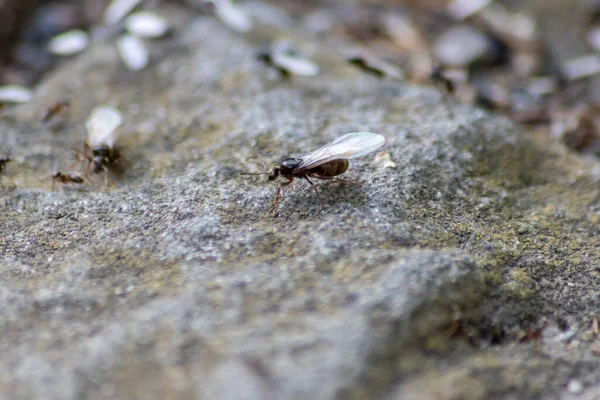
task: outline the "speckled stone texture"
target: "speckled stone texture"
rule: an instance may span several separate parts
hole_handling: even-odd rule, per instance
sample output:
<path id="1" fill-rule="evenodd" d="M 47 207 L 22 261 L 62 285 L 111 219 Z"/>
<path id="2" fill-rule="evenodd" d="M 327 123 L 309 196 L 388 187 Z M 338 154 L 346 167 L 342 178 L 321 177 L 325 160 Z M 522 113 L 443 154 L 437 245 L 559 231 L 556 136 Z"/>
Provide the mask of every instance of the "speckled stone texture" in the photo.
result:
<path id="1" fill-rule="evenodd" d="M 589 397 L 600 378 L 592 320 L 599 306 L 598 161 L 575 156 L 556 143 L 542 143 L 506 121 L 472 108 L 444 102 L 436 90 L 369 76 L 343 63 L 332 43 L 307 40 L 290 28 L 290 35 L 322 68 L 319 77 L 284 79 L 256 59 L 257 50 L 278 31 L 259 27 L 250 35 L 235 34 L 210 17 L 171 6 L 161 10 L 178 28 L 172 37 L 149 42 L 152 63 L 144 72 L 128 72 L 120 62 L 112 39 L 93 45 L 88 51 L 62 65 L 38 87 L 32 103 L 5 110 L 0 123 L 3 149 L 13 152 L 0 202 L 0 397 L 8 399 L 399 399 L 434 398 L 457 399 L 550 399 L 571 396 L 569 382 L 577 380 Z M 307 183 L 298 181 L 294 191 L 285 190 L 277 211 L 269 211 L 277 187 L 262 177 L 241 177 L 240 172 L 261 170 L 247 158 L 270 161 L 307 152 L 347 132 L 367 130 L 384 134 L 395 168 L 384 168 L 372 154 L 352 161 L 345 178 L 365 180 L 364 187 L 318 182 L 327 209 L 323 211 Z M 81 148 L 86 134 L 83 122 L 98 103 L 116 106 L 125 115 L 120 137 L 127 160 L 120 177 L 110 175 L 110 188 L 102 190 L 102 175 L 93 177 L 96 188 L 64 186 L 64 194 L 50 191 L 51 174 L 78 168 L 70 148 Z M 46 106 L 64 97 L 72 100 L 71 113 L 49 127 L 38 122 Z M 545 322 L 546 326 L 537 337 L 530 333 Z"/>

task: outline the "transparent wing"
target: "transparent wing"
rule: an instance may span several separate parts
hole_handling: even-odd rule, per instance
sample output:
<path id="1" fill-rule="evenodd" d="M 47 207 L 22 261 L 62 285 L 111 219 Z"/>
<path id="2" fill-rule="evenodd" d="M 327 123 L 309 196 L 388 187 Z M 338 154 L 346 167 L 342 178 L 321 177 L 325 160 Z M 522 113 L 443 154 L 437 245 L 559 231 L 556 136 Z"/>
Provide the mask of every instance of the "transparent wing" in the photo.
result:
<path id="1" fill-rule="evenodd" d="M 93 148 L 99 145 L 105 144 L 112 148 L 117 137 L 117 129 L 122 123 L 122 116 L 120 112 L 112 107 L 104 106 L 99 106 L 94 109 L 86 122 L 86 127 L 88 131 L 88 145 Z"/>
<path id="2" fill-rule="evenodd" d="M 282 53 L 276 53 L 272 55 L 273 63 L 278 66 L 296 75 L 310 77 L 318 75 L 319 71 L 319 66 L 310 60 L 296 56 L 291 55 Z"/>
<path id="3" fill-rule="evenodd" d="M 375 133 L 363 132 L 354 132 L 341 136 L 331 143 L 324 146 L 312 152 L 299 157 L 300 163 L 296 169 L 296 171 L 313 168 L 329 161 L 337 159 L 349 159 L 362 156 L 374 151 L 383 146 L 385 142 L 385 138 L 381 135 Z"/>

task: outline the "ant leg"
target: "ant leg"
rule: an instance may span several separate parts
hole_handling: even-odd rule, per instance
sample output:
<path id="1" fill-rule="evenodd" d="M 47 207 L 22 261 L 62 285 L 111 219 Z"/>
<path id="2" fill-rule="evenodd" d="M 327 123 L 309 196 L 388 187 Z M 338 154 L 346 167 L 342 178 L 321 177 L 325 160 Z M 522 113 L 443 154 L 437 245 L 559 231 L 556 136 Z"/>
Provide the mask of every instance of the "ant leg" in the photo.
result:
<path id="1" fill-rule="evenodd" d="M 107 189 L 108 189 L 108 168 L 105 166 L 101 167 L 103 168 L 105 174 L 104 175 L 104 188 Z"/>
<path id="2" fill-rule="evenodd" d="M 316 187 L 310 179 L 305 174 L 304 178 L 313 188 L 321 204 L 323 210 L 324 208 L 325 210 L 325 205 L 321 198 L 319 193 Z"/>
<path id="3" fill-rule="evenodd" d="M 75 162 L 71 165 L 71 168 L 74 168 L 76 164 L 77 165 L 83 163 L 81 162 L 87 161 L 89 165 L 90 161 L 90 157 L 88 156 L 83 152 L 77 149 L 72 148 L 71 151 L 77 155 Z M 86 171 L 87 169 L 87 164 L 86 166 Z"/>
<path id="4" fill-rule="evenodd" d="M 52 191 L 54 191 L 55 183 L 58 188 L 59 192 L 61 196 L 64 195 L 63 187 L 63 183 L 59 181 L 53 180 L 52 185 Z"/>
<path id="5" fill-rule="evenodd" d="M 272 206 L 274 209 L 277 205 L 280 197 L 281 187 L 283 186 L 287 186 L 293 183 L 293 179 L 291 179 L 287 181 L 289 182 L 283 182 L 279 183 L 277 188 L 276 197 L 274 201 L 272 202 Z"/>
<path id="6" fill-rule="evenodd" d="M 93 184 L 86 176 L 82 176 L 82 178 L 86 184 L 87 184 L 93 188 L 95 188 Z"/>
<path id="7" fill-rule="evenodd" d="M 84 173 L 86 177 L 89 177 L 93 163 L 89 158 L 87 161 L 87 162 Z"/>
<path id="8" fill-rule="evenodd" d="M 122 153 L 118 153 L 117 160 L 121 160 L 125 163 L 129 165 L 131 165 L 131 163 L 129 159 L 125 157 Z"/>

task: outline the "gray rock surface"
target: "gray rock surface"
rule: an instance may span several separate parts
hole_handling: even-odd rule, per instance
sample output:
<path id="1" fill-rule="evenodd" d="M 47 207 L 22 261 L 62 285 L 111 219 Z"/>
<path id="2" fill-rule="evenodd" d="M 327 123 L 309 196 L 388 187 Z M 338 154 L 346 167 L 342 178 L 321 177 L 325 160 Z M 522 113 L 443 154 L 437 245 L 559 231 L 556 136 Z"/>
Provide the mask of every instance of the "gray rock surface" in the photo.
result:
<path id="1" fill-rule="evenodd" d="M 0 205 L 0 397 L 8 399 L 182 399 L 410 399 L 561 398 L 574 378 L 582 385 L 582 396 L 591 396 L 600 379 L 592 321 L 598 312 L 599 162 L 570 154 L 558 144 L 542 143 L 509 123 L 473 108 L 442 103 L 440 94 L 431 89 L 374 78 L 343 64 L 326 41 L 318 43 L 290 34 L 322 68 L 319 77 L 284 79 L 256 59 L 256 50 L 279 31 L 258 26 L 251 35 L 235 35 L 209 16 L 195 15 L 175 6 L 160 10 L 179 28 L 172 37 L 150 43 L 152 63 L 145 71 L 130 73 L 119 61 L 113 41 L 102 42 L 60 68 L 37 89 L 34 102 L 5 111 L 0 123 L 3 147 L 12 151 Z M 295 192 L 287 189 L 275 214 L 268 209 L 276 188 L 259 177 L 239 177 L 239 172 L 258 170 L 247 158 L 270 161 L 311 150 L 344 133 L 361 129 L 382 133 L 395 168 L 385 168 L 371 155 L 353 161 L 346 178 L 366 180 L 364 187 L 318 183 L 328 209 L 323 212 L 308 185 L 298 181 Z M 125 116 L 121 137 L 128 162 L 120 177 L 112 176 L 110 188 L 64 187 L 64 195 L 50 191 L 50 175 L 71 168 L 73 147 L 81 147 L 85 138 L 84 121 L 97 104 L 117 106 Z M 46 105 L 65 97 L 72 99 L 72 109 L 61 122 L 49 127 L 38 123 Z"/>

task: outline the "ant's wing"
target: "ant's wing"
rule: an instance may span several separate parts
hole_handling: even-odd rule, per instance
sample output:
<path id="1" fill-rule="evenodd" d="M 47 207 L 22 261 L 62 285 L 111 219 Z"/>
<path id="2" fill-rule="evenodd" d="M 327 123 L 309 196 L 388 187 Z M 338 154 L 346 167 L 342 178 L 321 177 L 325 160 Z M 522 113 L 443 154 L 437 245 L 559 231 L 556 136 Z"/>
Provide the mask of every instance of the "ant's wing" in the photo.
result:
<path id="1" fill-rule="evenodd" d="M 117 110 L 111 107 L 105 106 L 99 106 L 94 109 L 86 122 L 86 127 L 88 131 L 88 139 L 87 144 L 92 148 L 104 144 L 112 148 L 117 137 L 117 129 L 122 123 L 122 114 Z"/>
<path id="2" fill-rule="evenodd" d="M 324 146 L 312 152 L 299 157 L 300 163 L 295 170 L 296 172 L 316 167 L 324 163 L 337 159 L 349 159 L 362 156 L 374 151 L 383 146 L 385 142 L 385 138 L 380 134 L 365 132 L 354 132 L 341 136 L 331 143 Z"/>

